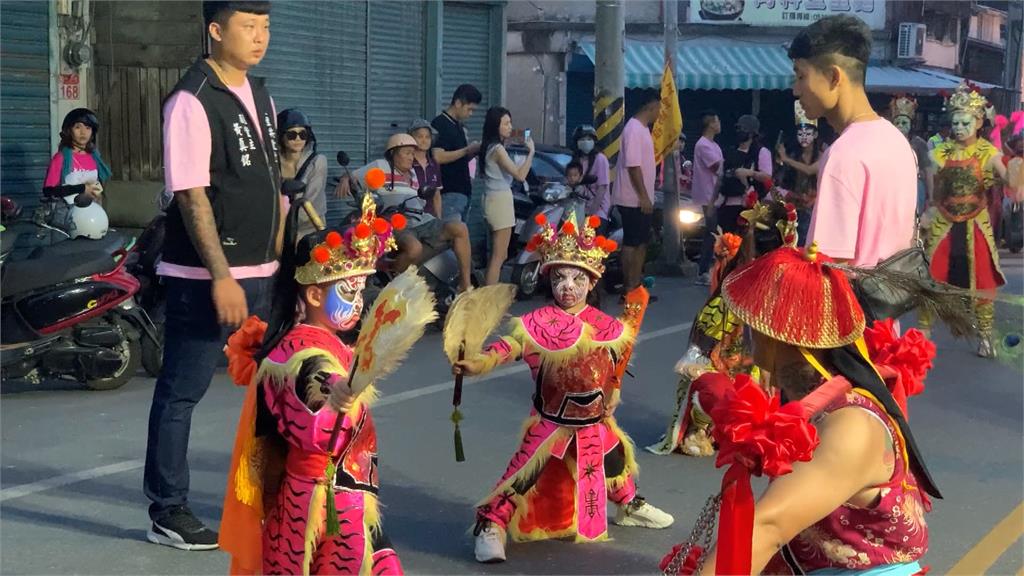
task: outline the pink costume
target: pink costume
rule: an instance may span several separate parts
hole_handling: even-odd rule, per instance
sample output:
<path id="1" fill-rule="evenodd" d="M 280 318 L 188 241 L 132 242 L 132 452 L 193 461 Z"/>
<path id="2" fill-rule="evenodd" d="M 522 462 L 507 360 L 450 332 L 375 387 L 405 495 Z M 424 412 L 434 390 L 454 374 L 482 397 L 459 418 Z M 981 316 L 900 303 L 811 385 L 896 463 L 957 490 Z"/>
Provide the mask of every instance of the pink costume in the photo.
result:
<path id="1" fill-rule="evenodd" d="M 637 470 L 633 444 L 616 423 L 612 413 L 618 402 L 620 381 L 619 360 L 634 340 L 635 328 L 588 306 L 575 316 L 552 304 L 513 319 L 511 332 L 484 351 L 490 366 L 521 358 L 529 365 L 536 384 L 531 414 L 525 423 L 522 441 L 497 486 L 477 508 L 478 525 L 488 520 L 508 530 L 515 542 L 574 536 L 578 542 L 607 539 L 606 499 L 621 505 L 632 501 L 636 493 L 634 480 Z"/>
<path id="2" fill-rule="evenodd" d="M 894 445 L 895 459 L 894 473 L 889 481 L 882 485 L 880 499 L 874 507 L 865 508 L 844 504 L 824 518 L 800 533 L 772 561 L 764 572 L 770 574 L 799 574 L 828 569 L 860 570 L 897 565 L 907 566 L 908 573 L 922 569 L 917 563 L 928 550 L 928 530 L 924 515 L 930 508 L 930 502 L 922 492 L 907 462 L 905 440 L 894 422 L 881 407 L 858 392 L 848 392 L 830 404 L 825 413 L 852 406 L 865 410 L 883 422 Z"/>

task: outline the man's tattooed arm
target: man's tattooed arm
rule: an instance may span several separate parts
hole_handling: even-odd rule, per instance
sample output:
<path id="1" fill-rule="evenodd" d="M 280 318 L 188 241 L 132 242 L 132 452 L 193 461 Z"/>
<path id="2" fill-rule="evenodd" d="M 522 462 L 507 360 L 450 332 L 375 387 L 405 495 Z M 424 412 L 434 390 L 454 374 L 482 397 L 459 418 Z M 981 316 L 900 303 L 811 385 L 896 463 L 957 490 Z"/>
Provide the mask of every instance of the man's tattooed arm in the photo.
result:
<path id="1" fill-rule="evenodd" d="M 177 201 L 182 213 L 184 223 L 194 247 L 214 280 L 224 279 L 230 277 L 230 272 L 227 260 L 221 246 L 211 205 L 204 188 L 193 188 L 188 190 L 177 192 Z"/>

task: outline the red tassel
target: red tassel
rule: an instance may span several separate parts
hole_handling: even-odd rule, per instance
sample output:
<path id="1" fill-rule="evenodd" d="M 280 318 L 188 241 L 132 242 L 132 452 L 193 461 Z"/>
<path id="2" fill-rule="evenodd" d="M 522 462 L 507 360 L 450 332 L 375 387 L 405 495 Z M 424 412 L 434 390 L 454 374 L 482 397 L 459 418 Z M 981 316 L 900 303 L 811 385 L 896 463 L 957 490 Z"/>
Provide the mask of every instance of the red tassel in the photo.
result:
<path id="1" fill-rule="evenodd" d="M 750 574 L 751 568 L 754 504 L 750 480 L 750 472 L 742 464 L 736 463 L 728 469 L 722 480 L 722 497 L 718 535 L 718 549 L 716 557 L 716 575 Z"/>

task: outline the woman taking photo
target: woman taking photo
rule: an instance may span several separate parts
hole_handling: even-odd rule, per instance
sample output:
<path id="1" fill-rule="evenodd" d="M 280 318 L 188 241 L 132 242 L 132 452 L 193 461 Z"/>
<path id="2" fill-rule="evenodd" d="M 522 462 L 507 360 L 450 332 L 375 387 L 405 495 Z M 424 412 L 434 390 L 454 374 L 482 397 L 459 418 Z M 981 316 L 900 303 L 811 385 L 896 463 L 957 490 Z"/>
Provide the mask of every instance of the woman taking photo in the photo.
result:
<path id="1" fill-rule="evenodd" d="M 589 187 L 593 193 L 586 206 L 586 215 L 597 215 L 602 221 L 602 225 L 606 225 L 610 219 L 609 214 L 611 203 L 609 188 L 609 162 L 606 156 L 596 150 L 597 135 L 592 125 L 580 125 L 574 131 L 572 141 L 575 161 L 579 162 L 583 169 L 583 176 L 592 175 L 596 178 L 596 183 Z"/>
<path id="2" fill-rule="evenodd" d="M 298 109 L 287 109 L 278 113 L 277 119 L 282 178 L 299 180 L 306 184 L 304 198 L 310 202 L 320 216 L 325 216 L 327 212 L 327 201 L 325 191 L 327 172 L 327 158 L 317 152 L 316 140 L 308 118 Z M 310 222 L 305 212 L 300 212 L 298 238 L 316 231 L 316 227 Z"/>
<path id="3" fill-rule="evenodd" d="M 478 166 L 485 183 L 484 210 L 485 218 L 492 232 L 491 254 L 486 273 L 485 283 L 489 285 L 496 284 L 499 280 L 501 268 L 506 258 L 512 231 L 515 224 L 514 204 L 511 183 L 513 179 L 520 182 L 524 182 L 531 168 L 534 152 L 534 142 L 528 137 L 525 142 L 528 152 L 526 159 L 518 165 L 511 159 L 505 148 L 504 143 L 512 134 L 512 124 L 510 112 L 504 108 L 495 106 L 489 109 L 486 114 L 480 151 L 478 161 Z"/>
<path id="4" fill-rule="evenodd" d="M 779 177 L 780 188 L 785 191 L 785 200 L 795 206 L 797 214 L 797 226 L 798 246 L 804 246 L 817 193 L 817 176 L 821 152 L 818 145 L 817 121 L 808 119 L 800 104 L 794 101 L 796 128 L 796 146 L 788 149 L 780 142 L 777 147 L 778 161 L 781 166 Z"/>

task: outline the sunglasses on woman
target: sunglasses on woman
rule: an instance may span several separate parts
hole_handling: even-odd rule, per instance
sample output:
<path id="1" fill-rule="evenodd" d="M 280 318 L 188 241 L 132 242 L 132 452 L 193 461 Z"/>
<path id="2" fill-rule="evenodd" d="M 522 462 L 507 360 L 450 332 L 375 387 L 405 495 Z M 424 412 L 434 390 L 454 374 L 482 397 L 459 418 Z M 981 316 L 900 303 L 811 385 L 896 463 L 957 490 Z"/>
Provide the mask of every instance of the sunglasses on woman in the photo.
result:
<path id="1" fill-rule="evenodd" d="M 289 131 L 285 132 L 285 136 L 287 140 L 292 141 L 298 139 L 304 140 L 308 140 L 309 135 L 308 131 L 304 130 L 298 131 Z"/>

